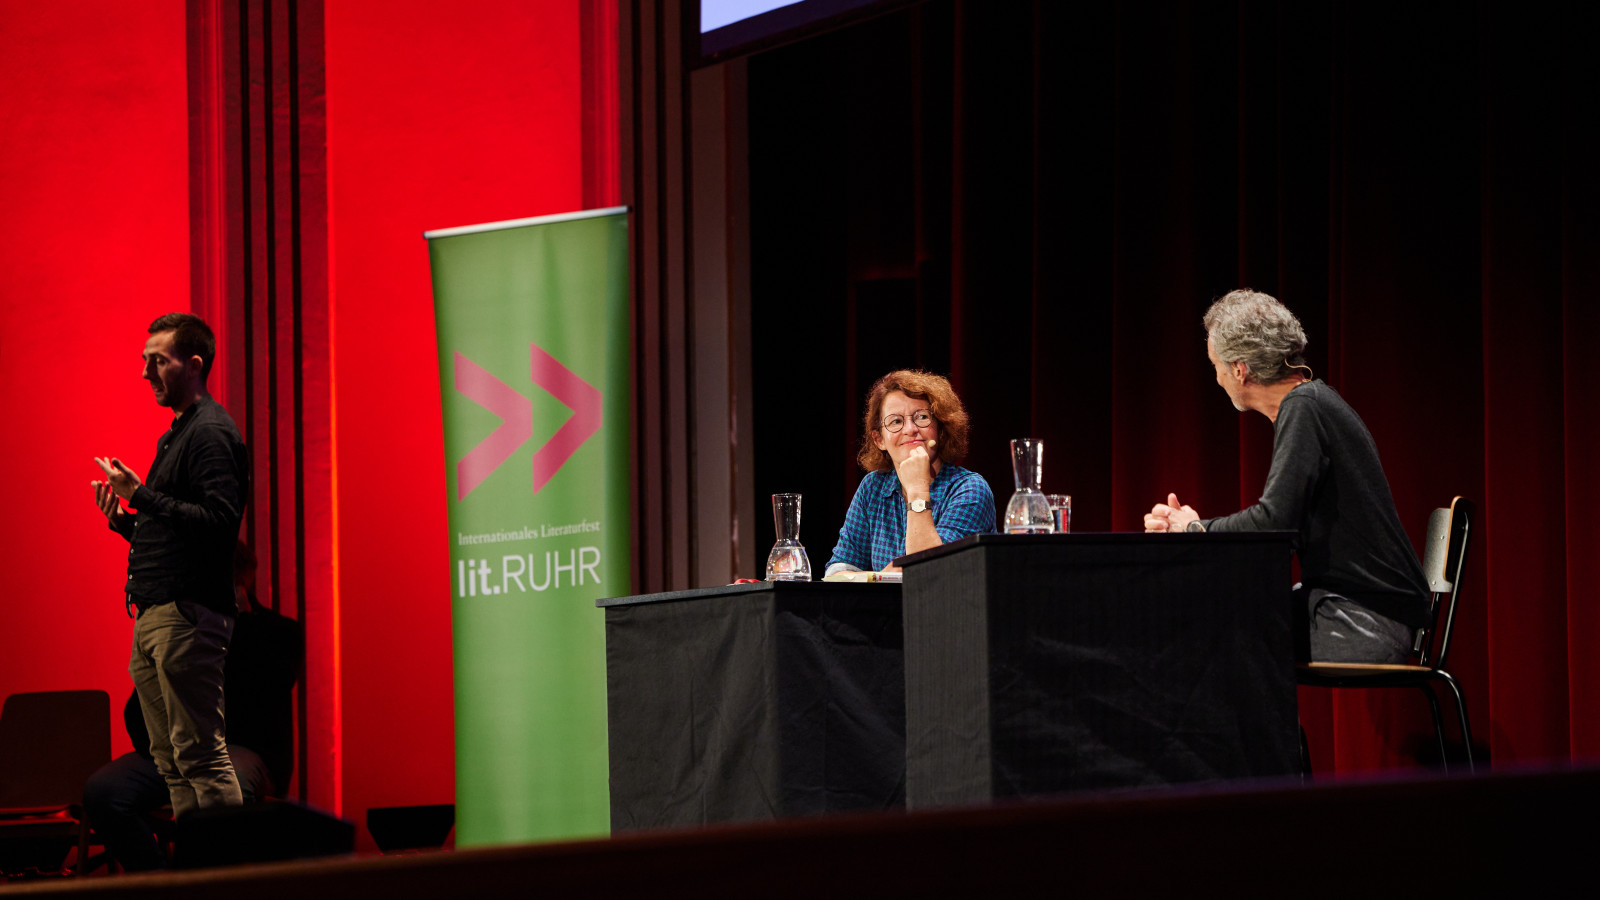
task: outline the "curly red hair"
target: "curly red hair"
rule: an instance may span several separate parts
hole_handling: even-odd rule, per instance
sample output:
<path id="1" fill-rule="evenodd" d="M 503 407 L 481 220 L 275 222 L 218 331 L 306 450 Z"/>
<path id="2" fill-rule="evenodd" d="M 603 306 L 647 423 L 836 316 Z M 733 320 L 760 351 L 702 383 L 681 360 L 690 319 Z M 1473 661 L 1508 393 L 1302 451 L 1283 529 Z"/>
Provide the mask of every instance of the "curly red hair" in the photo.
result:
<path id="1" fill-rule="evenodd" d="M 940 429 L 933 456 L 946 464 L 956 465 L 965 457 L 968 447 L 968 416 L 949 381 L 942 376 L 918 370 L 898 370 L 881 377 L 867 394 L 861 447 L 857 459 L 863 469 L 870 471 L 891 469 L 890 455 L 877 447 L 874 438 L 879 432 L 883 402 L 888 393 L 899 391 L 912 399 L 926 402 Z"/>

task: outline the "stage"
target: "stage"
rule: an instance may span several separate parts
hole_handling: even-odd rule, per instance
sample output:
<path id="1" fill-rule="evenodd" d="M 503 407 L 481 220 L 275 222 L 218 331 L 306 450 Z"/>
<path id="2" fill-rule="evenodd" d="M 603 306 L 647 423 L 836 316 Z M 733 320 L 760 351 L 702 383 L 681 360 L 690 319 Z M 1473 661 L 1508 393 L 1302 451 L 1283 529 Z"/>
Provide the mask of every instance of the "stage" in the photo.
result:
<path id="1" fill-rule="evenodd" d="M 640 832 L 610 839 L 382 857 L 364 856 L 187 872 L 12 883 L 2 893 L 164 898 L 265 898 L 375 895 L 388 898 L 528 894 L 550 897 L 836 897 L 1019 896 L 1047 892 L 1132 895 L 1195 894 L 1338 896 L 1421 887 L 1427 894 L 1524 892 L 1552 888 L 1562 873 L 1576 873 L 1587 861 L 1578 849 L 1590 841 L 1572 822 L 1600 798 L 1600 768 L 1463 777 L 1418 777 L 1316 784 L 1260 783 L 1242 788 L 1109 794 L 910 813 L 845 814 L 765 823 Z"/>

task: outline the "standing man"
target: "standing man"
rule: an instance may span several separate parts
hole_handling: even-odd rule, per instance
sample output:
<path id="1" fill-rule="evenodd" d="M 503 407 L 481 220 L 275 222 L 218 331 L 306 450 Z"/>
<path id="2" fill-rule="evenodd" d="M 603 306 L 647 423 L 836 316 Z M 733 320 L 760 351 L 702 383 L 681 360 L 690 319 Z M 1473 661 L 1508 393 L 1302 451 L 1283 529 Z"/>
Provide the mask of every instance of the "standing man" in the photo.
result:
<path id="1" fill-rule="evenodd" d="M 1275 437 L 1271 466 L 1259 502 L 1232 515 L 1206 520 L 1172 494 L 1143 518 L 1146 532 L 1287 530 L 1299 533 L 1295 544 L 1303 581 L 1296 593 L 1296 614 L 1309 640 L 1309 658 L 1318 662 L 1404 663 L 1411 654 L 1415 630 L 1427 624 L 1427 586 L 1419 563 L 1398 516 L 1373 438 L 1358 415 L 1333 388 L 1313 378 L 1302 355 L 1308 339 L 1294 314 L 1271 296 L 1245 289 L 1231 292 L 1214 303 L 1204 317 L 1208 354 L 1219 384 L 1239 411 L 1258 411 L 1274 423 Z"/>
<path id="2" fill-rule="evenodd" d="M 112 529 L 130 542 L 126 603 L 131 616 L 137 608 L 130 668 L 150 738 L 150 751 L 168 787 L 175 818 L 198 809 L 241 804 L 241 791 L 226 749 L 222 672 L 234 624 L 233 555 L 248 491 L 248 456 L 241 434 L 227 412 L 206 393 L 206 382 L 215 354 L 215 337 L 204 321 L 193 315 L 171 312 L 152 321 L 143 355 L 143 378 L 151 384 L 156 404 L 173 409 L 172 427 L 160 437 L 146 483 L 116 458 L 95 458 L 107 481 L 92 481 L 97 503 Z"/>

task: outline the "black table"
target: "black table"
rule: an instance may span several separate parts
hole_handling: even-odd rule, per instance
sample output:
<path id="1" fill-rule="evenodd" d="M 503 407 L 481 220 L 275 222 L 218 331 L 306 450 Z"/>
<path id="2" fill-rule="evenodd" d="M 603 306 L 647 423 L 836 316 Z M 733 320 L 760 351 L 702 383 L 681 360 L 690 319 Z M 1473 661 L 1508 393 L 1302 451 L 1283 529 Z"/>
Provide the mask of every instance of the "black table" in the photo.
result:
<path id="1" fill-rule="evenodd" d="M 603 600 L 606 632 L 611 824 L 614 831 L 808 815 L 849 810 L 903 808 L 905 784 L 905 718 L 900 585 L 889 584 L 758 583 Z"/>
<path id="2" fill-rule="evenodd" d="M 1290 595 L 1292 533 L 1166 534 L 980 535 L 903 558 L 907 708 L 907 807 L 986 803 L 996 798 L 1295 774 L 1300 771 Z"/>

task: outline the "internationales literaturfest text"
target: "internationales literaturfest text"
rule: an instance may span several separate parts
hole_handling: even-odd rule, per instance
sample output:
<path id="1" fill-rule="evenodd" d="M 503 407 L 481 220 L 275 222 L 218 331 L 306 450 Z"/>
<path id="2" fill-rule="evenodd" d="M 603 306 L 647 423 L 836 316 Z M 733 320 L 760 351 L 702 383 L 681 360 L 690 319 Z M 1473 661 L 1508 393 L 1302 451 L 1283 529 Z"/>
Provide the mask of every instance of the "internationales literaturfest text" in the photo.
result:
<path id="1" fill-rule="evenodd" d="M 541 524 L 537 527 L 525 526 L 519 529 L 507 531 L 503 530 L 487 533 L 472 534 L 458 533 L 458 545 L 468 545 L 487 544 L 537 539 L 600 531 L 602 524 L 598 521 L 590 521 L 585 519 L 578 523 L 555 526 Z"/>

